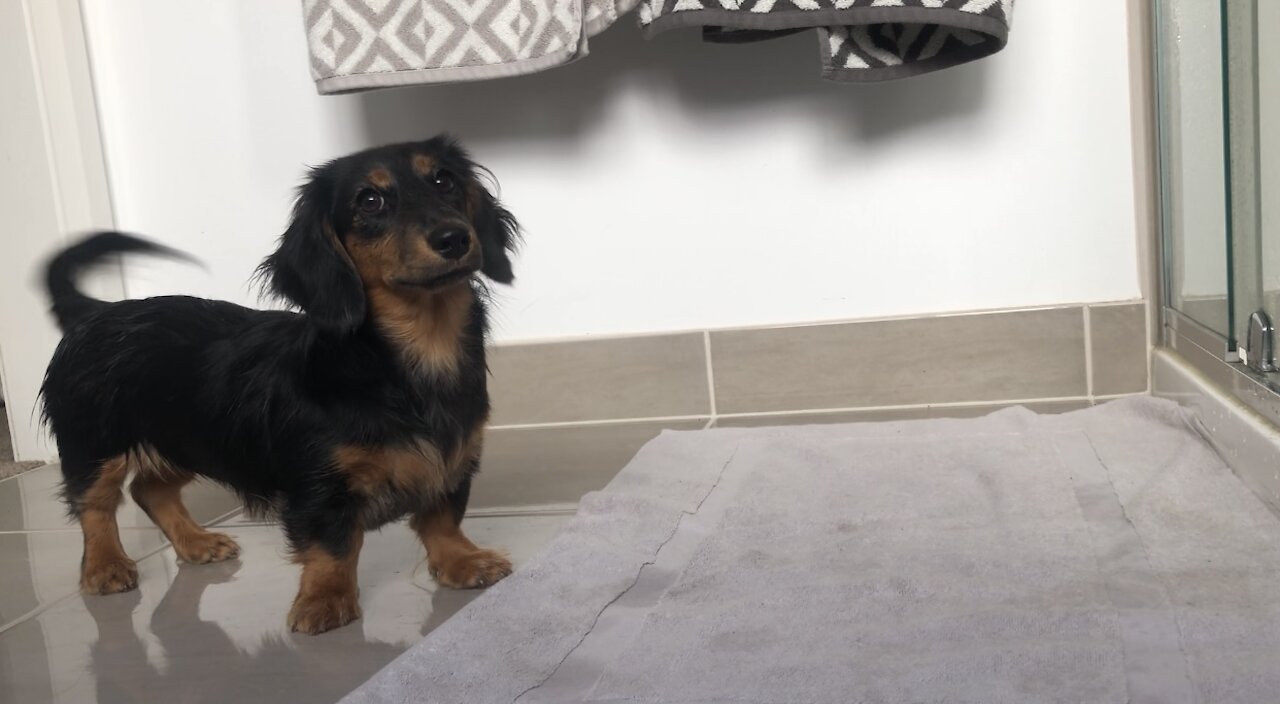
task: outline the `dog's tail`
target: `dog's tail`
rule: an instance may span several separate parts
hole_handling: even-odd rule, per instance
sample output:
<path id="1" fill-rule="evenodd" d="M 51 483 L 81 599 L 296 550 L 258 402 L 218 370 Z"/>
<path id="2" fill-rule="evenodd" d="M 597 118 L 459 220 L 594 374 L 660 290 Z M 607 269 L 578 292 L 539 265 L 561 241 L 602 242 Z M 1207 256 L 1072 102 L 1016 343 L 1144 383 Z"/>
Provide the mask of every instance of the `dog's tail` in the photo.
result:
<path id="1" fill-rule="evenodd" d="M 64 249 L 51 259 L 46 268 L 46 286 L 52 302 L 52 309 L 60 328 L 64 331 L 85 316 L 104 306 L 105 302 L 86 295 L 76 287 L 76 276 L 83 270 L 101 262 L 111 256 L 127 253 L 145 253 L 172 258 L 194 261 L 190 255 L 128 234 L 112 231 L 101 231 L 89 235 L 79 242 Z"/>

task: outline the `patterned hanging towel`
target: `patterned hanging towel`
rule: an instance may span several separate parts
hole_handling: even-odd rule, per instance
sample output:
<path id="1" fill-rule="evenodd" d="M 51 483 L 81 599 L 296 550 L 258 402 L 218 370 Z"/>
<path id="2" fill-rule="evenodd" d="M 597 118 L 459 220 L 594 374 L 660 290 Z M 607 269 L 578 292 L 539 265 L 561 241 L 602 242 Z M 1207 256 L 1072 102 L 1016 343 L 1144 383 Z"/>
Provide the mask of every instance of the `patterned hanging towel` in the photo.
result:
<path id="1" fill-rule="evenodd" d="M 312 75 L 321 94 L 333 94 L 412 84 L 471 81 L 527 74 L 568 63 L 587 55 L 587 39 L 610 26 L 621 15 L 631 10 L 638 0 L 302 0 Z"/>
<path id="2" fill-rule="evenodd" d="M 1014 0 L 642 0 L 638 13 L 647 38 L 667 30 L 693 26 L 702 27 L 705 40 L 717 42 L 747 42 L 777 37 L 809 29 L 818 30 L 824 78 L 840 81 L 879 81 L 923 74 L 986 57 L 1001 50 L 1007 42 Z"/>

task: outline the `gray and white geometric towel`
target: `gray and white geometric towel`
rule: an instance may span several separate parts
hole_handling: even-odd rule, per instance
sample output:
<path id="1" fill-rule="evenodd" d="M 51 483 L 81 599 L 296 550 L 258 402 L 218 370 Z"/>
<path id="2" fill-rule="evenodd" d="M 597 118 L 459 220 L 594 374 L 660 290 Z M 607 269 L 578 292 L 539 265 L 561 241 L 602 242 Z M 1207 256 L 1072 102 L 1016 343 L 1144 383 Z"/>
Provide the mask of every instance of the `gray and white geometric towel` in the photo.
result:
<path id="1" fill-rule="evenodd" d="M 982 58 L 1003 49 L 1007 41 L 1014 0 L 302 0 L 312 74 L 321 95 L 414 84 L 481 80 L 525 74 L 560 66 L 587 55 L 587 39 L 605 29 L 639 3 L 639 20 L 646 36 L 683 27 L 700 26 L 707 41 L 733 43 L 757 41 L 809 30 L 817 31 L 824 78 L 841 81 L 878 81 L 922 74 Z"/>
<path id="2" fill-rule="evenodd" d="M 840 81 L 867 82 L 909 77 L 961 64 L 994 54 L 1006 45 L 1015 0 L 643 0 L 638 13 L 647 38 L 671 29 L 693 26 L 702 27 L 706 41 L 743 42 L 773 38 L 812 28 L 818 31 L 824 78 Z"/>
<path id="3" fill-rule="evenodd" d="M 568 63 L 587 54 L 587 41 L 633 8 L 636 0 L 303 0 L 303 12 L 310 57 L 311 72 L 320 94 L 333 94 L 413 84 L 480 80 L 527 74 Z"/>

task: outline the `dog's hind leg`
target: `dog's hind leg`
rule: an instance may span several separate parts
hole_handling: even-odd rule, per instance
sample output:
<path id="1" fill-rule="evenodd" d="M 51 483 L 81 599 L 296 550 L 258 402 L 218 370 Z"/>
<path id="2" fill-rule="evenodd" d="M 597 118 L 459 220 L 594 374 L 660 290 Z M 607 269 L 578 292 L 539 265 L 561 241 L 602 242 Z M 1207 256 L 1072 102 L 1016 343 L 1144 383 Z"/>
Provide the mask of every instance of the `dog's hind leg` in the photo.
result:
<path id="1" fill-rule="evenodd" d="M 191 516 L 182 501 L 181 488 L 195 478 L 191 473 L 173 467 L 159 458 L 149 457 L 139 461 L 139 472 L 129 487 L 132 497 L 171 542 L 178 557 L 188 563 L 199 564 L 222 561 L 236 557 L 241 549 L 231 537 L 224 534 L 211 532 L 200 526 Z"/>
<path id="2" fill-rule="evenodd" d="M 96 469 L 91 464 L 64 459 L 63 470 L 67 485 L 68 501 L 81 526 L 84 539 L 84 549 L 81 568 L 81 589 L 88 594 L 108 594 L 129 591 L 137 586 L 138 576 L 136 565 L 126 554 L 121 543 L 116 516 L 117 510 L 123 499 L 123 485 L 130 469 L 126 455 L 119 455 L 102 462 Z"/>

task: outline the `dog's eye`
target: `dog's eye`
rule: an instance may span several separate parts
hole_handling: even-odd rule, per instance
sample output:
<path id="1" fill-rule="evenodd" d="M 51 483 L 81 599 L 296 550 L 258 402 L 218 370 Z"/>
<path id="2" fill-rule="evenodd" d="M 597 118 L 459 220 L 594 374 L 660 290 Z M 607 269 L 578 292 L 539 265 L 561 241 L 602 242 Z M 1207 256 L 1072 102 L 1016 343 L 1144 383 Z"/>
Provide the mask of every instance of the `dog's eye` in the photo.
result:
<path id="1" fill-rule="evenodd" d="M 359 211 L 366 214 L 372 214 L 380 212 L 385 205 L 385 201 L 382 195 L 373 189 L 363 189 L 357 194 L 356 205 Z"/>
<path id="2" fill-rule="evenodd" d="M 456 179 L 453 174 L 448 171 L 441 170 L 436 172 L 433 178 L 433 183 L 439 192 L 446 194 L 451 193 L 456 189 L 457 185 Z"/>

